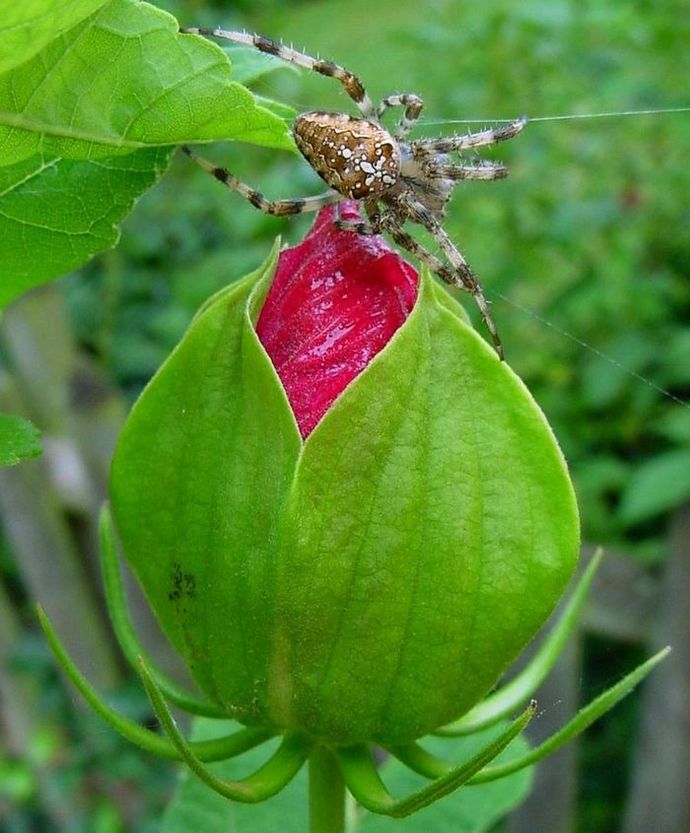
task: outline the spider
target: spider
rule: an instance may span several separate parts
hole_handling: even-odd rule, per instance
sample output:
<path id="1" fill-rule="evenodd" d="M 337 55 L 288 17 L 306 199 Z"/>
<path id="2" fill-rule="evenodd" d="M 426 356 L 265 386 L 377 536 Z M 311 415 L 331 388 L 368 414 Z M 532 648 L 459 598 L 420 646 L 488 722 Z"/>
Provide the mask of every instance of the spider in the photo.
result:
<path id="1" fill-rule="evenodd" d="M 306 112 L 296 118 L 292 130 L 298 148 L 314 170 L 331 188 L 322 194 L 294 199 L 270 200 L 226 170 L 198 156 L 185 145 L 182 150 L 217 179 L 265 213 L 280 216 L 311 212 L 347 199 L 361 202 L 367 219 L 359 221 L 334 220 L 340 228 L 360 234 L 388 233 L 398 245 L 409 251 L 446 282 L 470 293 L 475 300 L 499 358 L 503 359 L 503 348 L 481 286 L 474 273 L 441 224 L 455 186 L 459 180 L 493 180 L 508 176 L 507 168 L 499 163 L 483 160 L 452 162 L 449 154 L 495 144 L 516 136 L 525 126 L 526 118 L 477 132 L 443 138 L 407 140 L 407 135 L 421 113 L 423 102 L 417 95 L 408 93 L 388 96 L 375 107 L 357 76 L 334 62 L 317 59 L 259 35 L 220 29 L 190 27 L 181 29 L 183 33 L 211 36 L 250 46 L 288 62 L 337 80 L 357 107 L 362 117 L 355 117 L 342 113 Z M 429 251 L 403 228 L 407 221 L 423 226 L 437 243 L 443 259 Z M 403 115 L 392 134 L 381 123 L 381 116 L 390 107 L 403 107 Z"/>

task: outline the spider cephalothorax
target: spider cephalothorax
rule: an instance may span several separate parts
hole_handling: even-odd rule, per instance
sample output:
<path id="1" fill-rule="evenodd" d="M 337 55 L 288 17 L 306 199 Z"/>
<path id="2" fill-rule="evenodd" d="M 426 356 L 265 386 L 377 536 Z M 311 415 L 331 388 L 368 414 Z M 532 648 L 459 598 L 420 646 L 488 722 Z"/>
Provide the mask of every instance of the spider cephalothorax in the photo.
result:
<path id="1" fill-rule="evenodd" d="M 527 122 L 522 119 L 482 131 L 444 138 L 407 140 L 406 136 L 422 110 L 423 101 L 414 94 L 392 95 L 374 106 L 358 78 L 339 65 L 312 57 L 259 35 L 215 29 L 187 28 L 183 32 L 213 36 L 248 45 L 286 61 L 338 80 L 361 113 L 360 119 L 341 113 L 308 112 L 298 116 L 293 126 L 293 135 L 302 154 L 331 189 L 323 194 L 303 198 L 271 201 L 223 169 L 198 157 L 185 147 L 184 151 L 227 186 L 241 194 L 259 209 L 269 214 L 288 215 L 318 210 L 327 205 L 353 198 L 362 203 L 367 219 L 360 222 L 335 221 L 343 228 L 361 234 L 387 233 L 401 246 L 415 255 L 445 281 L 473 294 L 499 356 L 503 356 L 502 346 L 481 287 L 467 262 L 440 224 L 447 203 L 457 182 L 464 179 L 493 180 L 508 175 L 505 166 L 491 161 L 461 158 L 454 164 L 449 154 L 494 144 L 517 135 Z M 403 229 L 407 221 L 423 226 L 438 244 L 442 257 L 432 254 Z M 388 107 L 403 106 L 403 115 L 394 132 L 389 132 L 379 121 Z"/>

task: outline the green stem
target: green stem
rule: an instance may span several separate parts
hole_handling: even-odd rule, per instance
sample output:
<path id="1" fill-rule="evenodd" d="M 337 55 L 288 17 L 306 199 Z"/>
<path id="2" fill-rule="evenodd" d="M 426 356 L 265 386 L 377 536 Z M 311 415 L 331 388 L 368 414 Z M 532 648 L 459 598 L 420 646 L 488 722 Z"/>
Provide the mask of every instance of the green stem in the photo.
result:
<path id="1" fill-rule="evenodd" d="M 345 833 L 345 789 L 343 779 L 337 762 L 331 751 L 323 747 L 318 747 L 313 750 L 309 760 L 309 785 L 310 833 Z"/>

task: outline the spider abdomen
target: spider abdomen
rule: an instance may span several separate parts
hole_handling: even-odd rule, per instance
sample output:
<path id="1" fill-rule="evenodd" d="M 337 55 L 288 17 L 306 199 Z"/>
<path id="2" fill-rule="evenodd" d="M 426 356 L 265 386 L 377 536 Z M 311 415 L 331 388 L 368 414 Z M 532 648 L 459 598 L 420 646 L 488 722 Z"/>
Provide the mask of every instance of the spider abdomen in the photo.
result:
<path id="1" fill-rule="evenodd" d="M 341 114 L 310 112 L 300 115 L 294 122 L 293 133 L 299 149 L 316 172 L 333 188 L 348 198 L 359 199 L 380 195 L 397 183 L 401 163 L 399 146 L 390 133 L 374 122 Z"/>

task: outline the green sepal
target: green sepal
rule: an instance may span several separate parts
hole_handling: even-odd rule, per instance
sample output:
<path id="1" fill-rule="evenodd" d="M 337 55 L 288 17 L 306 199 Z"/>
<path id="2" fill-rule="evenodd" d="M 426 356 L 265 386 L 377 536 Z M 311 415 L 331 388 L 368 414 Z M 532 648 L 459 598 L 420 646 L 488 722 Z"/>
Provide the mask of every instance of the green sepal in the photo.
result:
<path id="1" fill-rule="evenodd" d="M 578 520 L 573 492 L 561 454 L 544 418 L 518 378 L 465 323 L 457 305 L 423 273 L 416 308 L 388 345 L 343 393 L 304 443 L 284 392 L 253 328 L 272 276 L 272 260 L 251 277 L 217 295 L 193 321 L 187 334 L 140 398 L 125 428 L 113 464 L 112 505 L 124 552 L 163 627 L 206 696 L 245 724 L 303 732 L 332 743 L 405 743 L 466 713 L 487 691 L 549 615 L 571 575 L 578 549 Z"/>
<path id="2" fill-rule="evenodd" d="M 286 665 L 299 670 L 282 701 L 286 708 L 279 720 L 343 742 L 353 738 L 386 744 L 422 736 L 475 705 L 544 622 L 570 578 L 578 552 L 578 520 L 574 496 L 562 458 L 544 418 L 518 378 L 463 321 L 453 300 L 439 302 L 440 290 L 423 271 L 418 302 L 403 328 L 339 398 L 305 443 L 284 514 L 285 541 L 278 576 L 283 642 L 292 649 Z"/>
<path id="3" fill-rule="evenodd" d="M 467 761 L 449 768 L 428 785 L 402 799 L 396 799 L 389 793 L 379 775 L 369 750 L 361 746 L 341 748 L 335 751 L 347 786 L 358 801 L 371 812 L 396 817 L 407 816 L 450 794 L 465 784 L 488 763 L 496 758 L 506 747 L 527 725 L 536 711 L 536 701 L 532 701 L 526 710 L 498 736 L 483 747 Z"/>
<path id="4" fill-rule="evenodd" d="M 482 784 L 502 778 L 546 758 L 579 735 L 632 691 L 670 652 L 671 647 L 665 647 L 647 660 L 577 712 L 575 716 L 559 730 L 539 745 L 524 755 L 508 762 L 487 767 L 470 780 L 468 784 Z"/>
<path id="5" fill-rule="evenodd" d="M 77 667 L 60 641 L 43 609 L 37 605 L 37 613 L 40 624 L 51 648 L 62 669 L 93 710 L 98 714 L 117 732 L 132 743 L 144 750 L 159 757 L 176 760 L 183 760 L 182 756 L 175 745 L 166 738 L 136 723 L 113 709 L 94 688 Z M 190 744 L 191 751 L 200 761 L 209 762 L 227 759 L 241 754 L 263 743 L 271 737 L 271 733 L 263 730 L 242 728 L 230 735 Z"/>
<path id="6" fill-rule="evenodd" d="M 245 803 L 256 803 L 264 801 L 279 792 L 293 779 L 307 759 L 311 750 L 311 744 L 304 736 L 288 735 L 284 737 L 279 748 L 264 765 L 246 778 L 236 781 L 228 781 L 215 775 L 194 752 L 194 746 L 183 737 L 165 702 L 160 690 L 149 673 L 144 662 L 140 659 L 139 670 L 145 688 L 159 721 L 182 758 L 187 764 L 193 773 L 214 791 L 229 799 Z"/>
<path id="7" fill-rule="evenodd" d="M 156 666 L 148 653 L 139 640 L 130 617 L 122 581 L 112 520 L 108 506 L 104 505 L 101 510 L 99 521 L 99 530 L 101 562 L 106 601 L 111 622 L 118 642 L 130 666 L 137 672 L 139 658 L 143 658 L 151 675 L 166 698 L 179 708 L 192 714 L 219 718 L 225 716 L 220 708 L 185 690 Z"/>
<path id="8" fill-rule="evenodd" d="M 277 554 L 278 515 L 302 444 L 297 426 L 284 392 L 254 330 L 248 311 L 252 292 L 265 293 L 265 279 L 272 276 L 277 254 L 275 248 L 268 261 L 250 277 L 216 294 L 192 322 L 184 338 L 143 393 L 127 421 L 114 458 L 111 480 L 112 511 L 126 558 L 141 583 L 165 632 L 187 662 L 192 676 L 209 699 L 246 723 L 268 726 L 265 691 L 272 636 L 272 575 Z"/>
<path id="9" fill-rule="evenodd" d="M 458 736 L 472 733 L 489 726 L 511 713 L 535 693 L 557 661 L 568 637 L 576 626 L 590 586 L 603 556 L 603 551 L 598 549 L 583 574 L 558 620 L 535 654 L 522 671 L 508 683 L 482 701 L 461 718 L 453 723 L 436 730 L 434 734 L 441 736 Z"/>
<path id="10" fill-rule="evenodd" d="M 658 663 L 664 659 L 670 649 L 665 647 L 585 706 L 559 730 L 538 746 L 506 762 L 491 765 L 489 758 L 484 762 L 489 765 L 479 768 L 463 782 L 470 786 L 489 783 L 514 774 L 540 761 L 552 754 L 586 730 L 595 721 L 612 708 L 649 674 Z M 389 747 L 389 752 L 408 768 L 426 778 L 433 779 L 447 778 L 457 771 L 457 766 L 431 753 L 418 743 Z"/>

